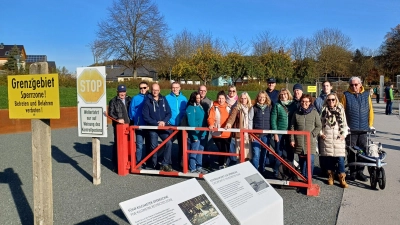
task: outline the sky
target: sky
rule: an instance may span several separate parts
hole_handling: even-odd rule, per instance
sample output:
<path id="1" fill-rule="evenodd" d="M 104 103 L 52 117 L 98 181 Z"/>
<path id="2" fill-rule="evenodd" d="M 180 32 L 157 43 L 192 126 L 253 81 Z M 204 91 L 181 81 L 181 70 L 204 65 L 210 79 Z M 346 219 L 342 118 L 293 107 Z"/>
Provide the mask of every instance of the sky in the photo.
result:
<path id="1" fill-rule="evenodd" d="M 337 29 L 352 39 L 352 49 L 368 48 L 375 51 L 383 43 L 385 34 L 400 23 L 400 0 L 386 0 L 382 1 L 372 0 L 286 0 L 282 1 L 274 0 L 154 0 L 169 29 L 168 36 L 172 37 L 185 29 L 195 34 L 202 32 L 210 33 L 214 37 L 231 44 L 235 38 L 249 44 L 261 33 L 267 32 L 273 36 L 290 41 L 298 37 L 311 38 L 314 33 L 325 28 Z M 98 28 L 98 23 L 108 18 L 107 10 L 112 4 L 112 0 L 59 0 L 55 1 L 43 0 L 22 0 L 16 1 L 0 0 L 2 21 L 0 28 L 0 42 L 9 45 L 24 45 L 27 55 L 47 55 L 48 61 L 55 61 L 58 67 L 66 67 L 70 72 L 75 73 L 77 67 L 88 66 L 94 63 L 93 57 L 88 44 L 96 39 L 96 32 Z"/>

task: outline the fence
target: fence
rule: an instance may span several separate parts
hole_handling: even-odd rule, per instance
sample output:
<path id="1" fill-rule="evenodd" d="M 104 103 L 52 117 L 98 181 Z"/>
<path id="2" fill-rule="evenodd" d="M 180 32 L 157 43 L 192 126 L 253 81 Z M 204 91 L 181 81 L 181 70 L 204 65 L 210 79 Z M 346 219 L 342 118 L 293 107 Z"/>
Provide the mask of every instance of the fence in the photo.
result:
<path id="1" fill-rule="evenodd" d="M 296 187 L 307 188 L 307 195 L 312 196 L 318 196 L 320 191 L 320 187 L 312 182 L 310 158 L 311 157 L 310 140 L 311 142 L 310 132 L 304 131 L 290 131 L 268 130 L 226 129 L 220 128 L 211 130 L 204 127 L 169 127 L 147 126 L 130 126 L 127 124 L 118 124 L 117 129 L 118 173 L 120 176 L 124 176 L 130 173 L 139 174 L 147 174 L 172 176 L 195 177 L 202 178 L 202 174 L 192 173 L 188 173 L 188 154 L 218 155 L 219 156 L 238 156 L 240 162 L 244 162 L 244 141 L 241 142 L 240 151 L 238 154 L 234 153 L 203 151 L 196 151 L 188 149 L 187 142 L 187 131 L 195 130 L 202 131 L 216 131 L 239 132 L 242 140 L 244 139 L 244 133 L 247 133 L 256 140 L 285 166 L 290 169 L 293 173 L 299 177 L 303 181 L 293 181 L 275 180 L 267 179 L 270 183 L 274 184 L 292 186 Z M 257 134 L 268 134 L 305 135 L 307 139 L 307 168 L 308 173 L 306 178 L 277 154 L 276 154 L 274 150 L 260 140 Z M 177 131 L 182 131 L 182 143 L 183 153 L 182 157 L 183 163 L 183 172 L 174 171 L 170 172 L 155 170 L 140 169 L 143 164 L 166 144 L 170 140 L 179 132 Z M 136 163 L 136 153 L 135 132 L 136 129 L 149 130 L 172 130 L 173 132 L 143 159 L 138 163 Z"/>

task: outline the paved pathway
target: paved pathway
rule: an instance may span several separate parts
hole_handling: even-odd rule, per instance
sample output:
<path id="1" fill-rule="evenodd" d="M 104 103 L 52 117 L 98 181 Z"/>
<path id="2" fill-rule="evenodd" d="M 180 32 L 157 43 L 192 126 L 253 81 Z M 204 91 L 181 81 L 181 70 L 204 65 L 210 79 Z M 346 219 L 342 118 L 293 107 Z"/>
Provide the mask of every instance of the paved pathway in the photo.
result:
<path id="1" fill-rule="evenodd" d="M 355 182 L 351 183 L 349 188 L 344 191 L 337 222 L 338 225 L 352 225 L 357 224 L 370 225 L 381 224 L 383 225 L 400 224 L 400 134 L 400 121 L 398 115 L 394 115 L 388 116 L 384 114 L 385 110 L 385 104 L 374 104 L 375 117 L 374 126 L 377 130 L 376 136 L 371 139 L 383 143 L 383 147 L 388 155 L 385 161 L 389 164 L 383 168 L 385 168 L 387 184 L 385 190 L 370 190 L 370 182 Z M 399 110 L 394 110 L 397 114 Z M 364 174 L 368 174 L 367 169 Z M 394 109 L 398 109 L 398 105 Z"/>
<path id="2" fill-rule="evenodd" d="M 110 170 L 110 164 L 112 137 L 101 138 L 102 185 L 94 186 L 92 182 L 91 138 L 78 138 L 76 128 L 52 130 L 52 154 L 54 214 L 54 224 L 129 224 L 119 207 L 118 203 L 159 189 L 186 180 L 185 178 L 138 175 L 131 174 L 123 177 L 118 176 Z M 400 192 L 400 177 L 399 173 L 400 149 L 397 144 L 400 139 L 397 135 L 400 123 L 397 116 L 388 116 L 382 115 L 383 103 L 377 107 L 376 122 L 375 126 L 379 132 L 374 140 L 382 141 L 388 154 L 387 179 L 387 186 L 385 190 L 374 191 L 369 189 L 369 184 L 357 183 L 344 191 L 337 185 L 329 186 L 325 184 L 325 179 L 313 179 L 321 188 L 320 197 L 308 197 L 294 190 L 276 189 L 284 200 L 284 214 L 285 224 L 321 224 L 325 225 L 344 224 L 399 224 L 400 218 L 398 198 Z M 31 134 L 27 133 L 0 135 L 0 224 L 33 224 L 33 210 Z M 202 179 L 200 183 L 221 210 L 231 224 L 237 224 L 237 222 L 214 193 Z M 264 223 L 268 225 L 268 217 Z"/>

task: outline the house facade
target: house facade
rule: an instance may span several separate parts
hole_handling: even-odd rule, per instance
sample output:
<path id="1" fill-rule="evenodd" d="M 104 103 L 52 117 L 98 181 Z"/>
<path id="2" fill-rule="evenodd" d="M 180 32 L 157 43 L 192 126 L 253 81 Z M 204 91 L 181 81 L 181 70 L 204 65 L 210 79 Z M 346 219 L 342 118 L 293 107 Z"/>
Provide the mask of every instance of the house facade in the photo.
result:
<path id="1" fill-rule="evenodd" d="M 0 66 L 4 65 L 7 61 L 10 56 L 11 52 L 11 49 L 15 46 L 19 49 L 20 52 L 19 59 L 17 59 L 18 62 L 21 67 L 25 68 L 26 64 L 26 62 L 25 61 L 27 56 L 26 53 L 24 46 L 22 45 L 4 45 L 3 43 L 0 43 Z"/>

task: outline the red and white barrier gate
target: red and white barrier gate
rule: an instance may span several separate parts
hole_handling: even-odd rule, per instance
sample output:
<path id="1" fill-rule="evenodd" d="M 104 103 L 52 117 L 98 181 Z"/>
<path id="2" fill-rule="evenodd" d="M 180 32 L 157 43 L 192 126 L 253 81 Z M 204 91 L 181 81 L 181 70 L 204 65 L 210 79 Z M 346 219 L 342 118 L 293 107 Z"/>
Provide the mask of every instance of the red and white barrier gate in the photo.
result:
<path id="1" fill-rule="evenodd" d="M 240 162 L 244 162 L 244 142 L 240 141 L 240 150 L 239 154 L 233 153 L 218 152 L 202 151 L 188 150 L 187 141 L 188 136 L 187 131 L 195 130 L 204 131 L 217 131 L 240 132 L 240 139 L 244 141 L 244 133 L 247 133 L 256 140 L 284 165 L 300 178 L 303 181 L 286 181 L 282 180 L 268 179 L 268 182 L 272 184 L 284 185 L 298 187 L 307 188 L 307 195 L 312 196 L 318 196 L 321 188 L 316 184 L 312 184 L 311 167 L 311 154 L 310 143 L 311 139 L 310 132 L 306 131 L 291 131 L 269 130 L 225 129 L 221 128 L 211 130 L 204 127 L 177 127 L 139 126 L 130 126 L 127 124 L 118 124 L 117 127 L 118 167 L 118 174 L 123 177 L 129 173 L 163 175 L 173 176 L 196 177 L 202 178 L 202 174 L 194 173 L 188 173 L 188 154 L 218 155 L 219 156 L 238 156 Z M 308 173 L 306 178 L 294 168 L 291 166 L 272 149 L 260 140 L 257 134 L 305 135 L 307 139 L 307 168 Z M 165 143 L 178 133 L 180 129 L 182 132 L 182 142 L 183 154 L 182 158 L 183 162 L 183 172 L 174 171 L 170 172 L 155 170 L 151 170 L 139 169 L 148 159 L 165 145 Z M 166 139 L 140 162 L 136 165 L 136 152 L 135 129 L 168 130 L 173 130 L 170 136 Z"/>

